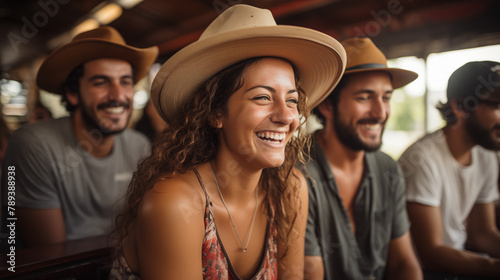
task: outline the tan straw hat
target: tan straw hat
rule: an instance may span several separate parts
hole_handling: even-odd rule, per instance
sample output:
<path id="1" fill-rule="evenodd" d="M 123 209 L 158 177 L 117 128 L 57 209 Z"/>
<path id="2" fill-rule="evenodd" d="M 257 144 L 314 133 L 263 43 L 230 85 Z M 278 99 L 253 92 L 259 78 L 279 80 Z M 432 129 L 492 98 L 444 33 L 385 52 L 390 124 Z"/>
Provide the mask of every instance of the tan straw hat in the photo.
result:
<path id="1" fill-rule="evenodd" d="M 338 41 L 323 33 L 303 27 L 277 25 L 270 11 L 266 9 L 262 9 L 240 4 L 229 8 L 221 14 L 210 24 L 197 41 L 185 47 L 169 59 L 161 68 L 153 82 L 151 92 L 152 101 L 155 107 L 162 117 L 168 122 L 172 120 L 182 106 L 201 84 L 220 71 L 238 62 L 255 57 L 276 57 L 283 58 L 291 62 L 297 68 L 301 84 L 308 97 L 309 104 L 313 107 L 320 103 L 333 89 L 343 74 L 346 59 L 344 50 Z"/>
<path id="2" fill-rule="evenodd" d="M 117 30 L 108 26 L 104 26 L 99 28 L 78 34 L 71 42 L 58 48 L 48 56 L 42 64 L 37 74 L 37 83 L 39 87 L 47 91 L 58 94 L 63 94 L 62 85 L 69 75 L 75 68 L 84 63 L 95 59 L 104 58 L 113 58 L 122 59 L 130 62 L 134 68 L 134 78 L 136 82 L 148 73 L 150 67 L 158 55 L 158 49 L 156 46 L 142 49 L 133 47 L 126 45 L 125 41 Z"/>
<path id="3" fill-rule="evenodd" d="M 341 42 L 345 49 L 347 56 L 347 64 L 345 74 L 349 74 L 370 71 L 385 71 L 391 74 L 394 88 L 398 88 L 408 84 L 417 78 L 418 74 L 412 71 L 396 68 L 389 68 L 387 65 L 387 61 L 385 56 L 375 45 L 370 38 L 360 37 L 353 37 L 345 40 Z"/>

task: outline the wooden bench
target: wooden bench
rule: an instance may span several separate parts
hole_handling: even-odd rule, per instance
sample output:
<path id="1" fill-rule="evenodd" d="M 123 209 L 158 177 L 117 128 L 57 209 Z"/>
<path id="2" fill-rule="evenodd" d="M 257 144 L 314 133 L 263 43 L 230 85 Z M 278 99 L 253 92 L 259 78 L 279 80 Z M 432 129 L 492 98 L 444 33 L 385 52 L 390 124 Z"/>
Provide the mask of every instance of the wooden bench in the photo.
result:
<path id="1" fill-rule="evenodd" d="M 5 252 L 0 257 L 0 279 L 39 279 L 56 280 L 54 279 L 77 280 L 89 279 L 96 280 L 107 279 L 111 263 L 111 249 L 109 245 L 107 236 L 100 236 L 90 238 L 51 245 L 15 250 L 15 272 L 8 270 L 11 265 L 7 262 L 11 259 Z"/>

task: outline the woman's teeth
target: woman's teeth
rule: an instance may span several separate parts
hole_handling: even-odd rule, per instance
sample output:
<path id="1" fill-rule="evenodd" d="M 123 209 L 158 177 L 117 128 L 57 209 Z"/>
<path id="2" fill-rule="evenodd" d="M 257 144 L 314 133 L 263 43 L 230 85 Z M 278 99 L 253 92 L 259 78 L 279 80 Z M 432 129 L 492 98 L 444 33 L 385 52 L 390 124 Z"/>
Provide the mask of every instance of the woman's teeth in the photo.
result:
<path id="1" fill-rule="evenodd" d="M 282 133 L 266 132 L 261 132 L 256 135 L 261 139 L 269 141 L 281 141 L 285 139 L 286 135 L 286 133 Z"/>

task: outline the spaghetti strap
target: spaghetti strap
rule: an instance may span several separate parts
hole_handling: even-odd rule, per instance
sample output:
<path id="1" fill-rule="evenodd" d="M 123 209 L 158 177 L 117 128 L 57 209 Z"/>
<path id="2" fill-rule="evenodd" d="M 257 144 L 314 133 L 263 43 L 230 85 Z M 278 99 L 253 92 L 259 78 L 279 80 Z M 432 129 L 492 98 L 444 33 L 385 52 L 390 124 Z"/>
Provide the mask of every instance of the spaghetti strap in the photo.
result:
<path id="1" fill-rule="evenodd" d="M 204 193 L 205 193 L 206 201 L 206 203 L 207 207 L 210 203 L 210 200 L 207 192 L 202 179 L 201 176 L 196 168 L 192 170 L 194 171 L 194 172 L 197 177 L 202 189 L 203 189 Z"/>

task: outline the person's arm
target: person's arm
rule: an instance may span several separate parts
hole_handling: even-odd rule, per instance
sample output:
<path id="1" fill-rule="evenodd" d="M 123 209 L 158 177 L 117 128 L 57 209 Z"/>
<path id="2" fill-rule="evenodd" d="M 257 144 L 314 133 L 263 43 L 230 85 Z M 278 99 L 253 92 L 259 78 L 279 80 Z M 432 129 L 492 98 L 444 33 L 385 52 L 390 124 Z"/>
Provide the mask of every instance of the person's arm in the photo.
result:
<path id="1" fill-rule="evenodd" d="M 416 257 L 414 253 L 409 231 L 402 236 L 398 238 L 391 240 L 389 244 L 386 274 L 386 279 L 409 279 L 407 280 L 416 279 L 422 279 L 423 275 L 420 266 Z"/>
<path id="2" fill-rule="evenodd" d="M 49 244 L 65 242 L 66 240 L 66 231 L 62 211 L 60 208 L 52 209 L 38 209 L 16 208 L 16 214 L 21 236 L 27 247 L 44 245 Z"/>
<path id="3" fill-rule="evenodd" d="M 292 173 L 300 179 L 299 196 L 299 207 L 293 227 L 289 237 L 292 242 L 288 244 L 288 249 L 285 257 L 281 258 L 284 252 L 284 243 L 282 240 L 278 240 L 278 279 L 303 279 L 304 271 L 304 244 L 307 220 L 308 202 L 308 193 L 307 184 L 304 176 L 296 168 Z"/>
<path id="4" fill-rule="evenodd" d="M 394 185 L 390 188 L 394 190 L 391 203 L 393 206 L 393 223 L 391 235 L 391 240 L 388 245 L 388 249 L 386 267 L 386 279 L 423 279 L 422 270 L 415 254 L 412 243 L 409 230 L 410 226 L 409 217 L 408 219 L 405 193 L 406 187 L 401 168 L 397 164 L 395 169 L 390 174 L 388 169 L 385 174 L 392 179 L 388 181 Z"/>
<path id="5" fill-rule="evenodd" d="M 484 257 L 467 251 L 455 249 L 445 245 L 442 238 L 443 232 L 441 216 L 439 207 L 425 205 L 413 202 L 407 202 L 408 214 L 412 223 L 411 230 L 412 236 L 424 268 L 424 269 L 437 272 L 459 275 L 488 276 L 500 276 L 500 260 Z"/>
<path id="6" fill-rule="evenodd" d="M 305 258 L 305 262 L 304 279 L 307 280 L 323 280 L 324 278 L 324 265 L 323 258 L 320 256 L 312 256 L 306 255 Z"/>
<path id="7" fill-rule="evenodd" d="M 479 203 L 475 204 L 470 213 L 467 221 L 468 243 L 472 248 L 496 258 L 500 258 L 500 232 L 496 226 L 495 213 L 495 207 L 493 202 L 481 204 Z"/>
<path id="8" fill-rule="evenodd" d="M 202 265 L 202 248 L 205 231 L 203 220 L 204 210 L 204 203 L 197 194 L 189 185 L 200 183 L 183 181 L 177 177 L 156 183 L 153 189 L 147 192 L 143 198 L 138 213 L 134 229 L 136 233 L 136 246 L 141 280 L 162 279 L 179 279 L 194 280 L 203 278 Z"/>

